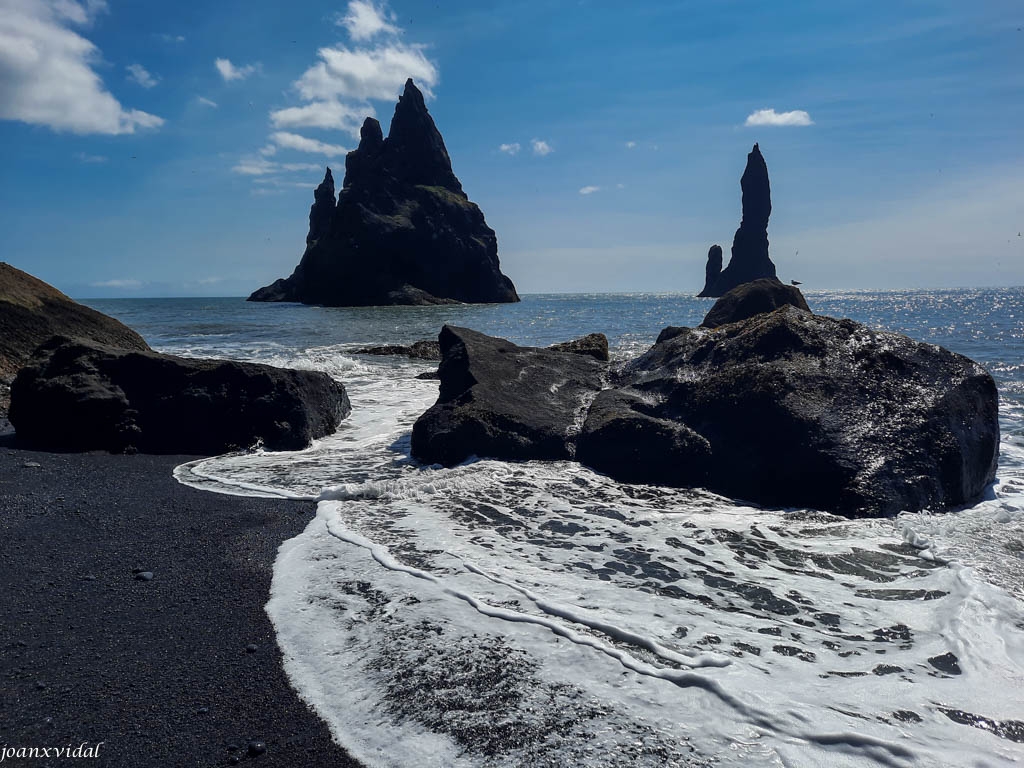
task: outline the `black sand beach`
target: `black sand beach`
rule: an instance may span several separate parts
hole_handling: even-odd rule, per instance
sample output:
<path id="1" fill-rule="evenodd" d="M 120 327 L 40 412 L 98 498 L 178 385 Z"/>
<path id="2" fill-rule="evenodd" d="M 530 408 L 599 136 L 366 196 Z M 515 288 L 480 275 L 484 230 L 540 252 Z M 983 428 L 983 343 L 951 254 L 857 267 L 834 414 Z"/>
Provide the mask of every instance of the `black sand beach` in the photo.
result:
<path id="1" fill-rule="evenodd" d="M 190 457 L 39 453 L 18 448 L 12 434 L 0 437 L 0 716 L 0 747 L 59 747 L 101 744 L 98 759 L 71 762 L 102 766 L 206 766 L 242 764 L 277 766 L 358 766 L 331 739 L 327 727 L 299 700 L 286 678 L 265 606 L 278 545 L 302 530 L 315 510 L 311 503 L 232 497 L 198 491 L 176 483 L 171 470 Z M 3 765 L 68 765 L 68 759 L 5 760 Z M 263 742 L 266 752 L 252 756 L 249 742 Z M 153 573 L 148 582 L 136 570 Z"/>

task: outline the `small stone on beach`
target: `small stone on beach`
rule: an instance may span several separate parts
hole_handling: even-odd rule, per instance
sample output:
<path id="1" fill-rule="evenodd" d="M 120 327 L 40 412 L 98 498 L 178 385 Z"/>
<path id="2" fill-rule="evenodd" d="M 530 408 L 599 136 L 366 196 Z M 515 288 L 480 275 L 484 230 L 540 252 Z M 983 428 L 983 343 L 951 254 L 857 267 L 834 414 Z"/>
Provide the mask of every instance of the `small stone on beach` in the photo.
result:
<path id="1" fill-rule="evenodd" d="M 135 574 L 135 579 L 141 581 L 149 581 L 154 578 L 154 574 L 149 571 L 141 571 Z"/>
<path id="2" fill-rule="evenodd" d="M 245 647 L 245 651 L 248 653 L 254 653 L 258 650 L 258 646 L 255 644 L 249 644 Z"/>
<path id="3" fill-rule="evenodd" d="M 41 468 L 42 465 L 40 463 L 32 461 L 26 461 L 21 465 L 25 468 Z"/>
<path id="4" fill-rule="evenodd" d="M 250 741 L 247 748 L 249 755 L 255 757 L 264 754 L 267 750 L 265 743 L 261 741 Z"/>

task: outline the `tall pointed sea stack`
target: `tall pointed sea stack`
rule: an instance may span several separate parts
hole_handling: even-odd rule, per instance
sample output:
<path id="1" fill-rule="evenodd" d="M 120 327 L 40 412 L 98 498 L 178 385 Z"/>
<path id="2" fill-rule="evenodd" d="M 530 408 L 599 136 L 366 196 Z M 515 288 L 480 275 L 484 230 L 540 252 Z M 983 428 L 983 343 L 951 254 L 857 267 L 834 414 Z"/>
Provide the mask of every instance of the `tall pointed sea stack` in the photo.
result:
<path id="1" fill-rule="evenodd" d="M 377 120 L 368 117 L 362 126 L 360 145 L 346 156 L 346 176 L 335 207 L 334 184 L 330 169 L 315 193 L 306 250 L 293 274 L 251 294 L 249 301 L 292 301 L 333 306 L 514 302 L 520 300 L 511 280 L 500 272 L 496 235 L 487 225 L 480 209 L 468 199 L 453 171 L 444 142 L 427 110 L 421 93 L 410 78 L 396 107 L 387 139 Z"/>
<path id="2" fill-rule="evenodd" d="M 761 278 L 776 278 L 776 268 L 769 256 L 769 243 L 767 235 L 767 227 L 771 211 L 770 186 L 766 164 L 756 142 L 748 156 L 746 168 L 741 178 L 742 200 L 742 219 L 733 241 L 732 254 L 728 267 L 712 280 L 716 245 L 709 251 L 706 284 L 699 297 L 720 297 L 736 286 Z M 720 269 L 721 252 L 718 248 L 718 261 Z"/>

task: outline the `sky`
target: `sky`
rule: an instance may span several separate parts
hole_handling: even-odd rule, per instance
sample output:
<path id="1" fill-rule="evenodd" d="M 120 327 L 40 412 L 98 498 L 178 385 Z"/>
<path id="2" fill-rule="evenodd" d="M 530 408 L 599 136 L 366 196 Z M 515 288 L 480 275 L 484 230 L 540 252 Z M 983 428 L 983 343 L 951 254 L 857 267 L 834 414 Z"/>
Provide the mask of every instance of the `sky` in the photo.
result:
<path id="1" fill-rule="evenodd" d="M 314 189 L 330 164 L 340 187 L 345 152 L 354 148 L 363 117 L 376 115 L 386 130 L 406 77 L 420 85 L 464 188 L 497 233 L 502 266 L 521 292 L 695 292 L 701 289 L 708 246 L 719 242 L 727 254 L 740 217 L 740 176 L 753 142 L 760 142 L 772 184 L 771 254 L 782 280 L 798 279 L 809 289 L 937 288 L 1024 285 L 1024 6 L 1019 0 L 801 0 L 771 4 L 755 0 L 599 2 L 595 0 L 392 2 L 132 0 L 0 0 L 0 258 L 76 297 L 243 295 L 291 272 L 302 254 Z"/>

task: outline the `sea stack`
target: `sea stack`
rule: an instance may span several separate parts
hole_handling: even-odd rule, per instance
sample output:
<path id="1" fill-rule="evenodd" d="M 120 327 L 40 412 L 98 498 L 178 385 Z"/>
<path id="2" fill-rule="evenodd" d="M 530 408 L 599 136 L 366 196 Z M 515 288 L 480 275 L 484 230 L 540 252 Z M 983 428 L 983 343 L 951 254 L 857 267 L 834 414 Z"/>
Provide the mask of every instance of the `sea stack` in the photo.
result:
<path id="1" fill-rule="evenodd" d="M 477 205 L 469 200 L 454 172 L 443 140 L 427 110 L 421 93 L 410 78 L 396 107 L 387 139 L 377 119 L 367 118 L 362 127 L 360 145 L 346 156 L 346 174 L 336 205 L 334 201 L 334 183 L 330 169 L 315 193 L 305 253 L 292 275 L 254 292 L 249 301 L 290 301 L 331 306 L 519 302 L 514 285 L 500 270 L 496 237 Z"/>
<path id="2" fill-rule="evenodd" d="M 767 228 L 771 210 L 770 186 L 766 164 L 756 142 L 748 156 L 746 167 L 741 179 L 742 201 L 742 217 L 740 226 L 734 236 L 731 258 L 728 267 L 712 280 L 717 249 L 718 269 L 721 263 L 721 249 L 714 245 L 709 252 L 706 284 L 699 297 L 721 297 L 730 290 L 746 282 L 763 278 L 776 278 L 776 268 L 769 256 L 769 243 L 767 235 Z"/>

